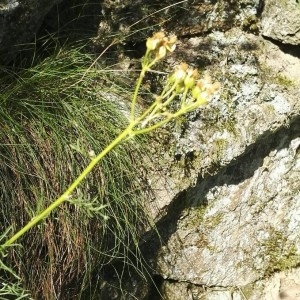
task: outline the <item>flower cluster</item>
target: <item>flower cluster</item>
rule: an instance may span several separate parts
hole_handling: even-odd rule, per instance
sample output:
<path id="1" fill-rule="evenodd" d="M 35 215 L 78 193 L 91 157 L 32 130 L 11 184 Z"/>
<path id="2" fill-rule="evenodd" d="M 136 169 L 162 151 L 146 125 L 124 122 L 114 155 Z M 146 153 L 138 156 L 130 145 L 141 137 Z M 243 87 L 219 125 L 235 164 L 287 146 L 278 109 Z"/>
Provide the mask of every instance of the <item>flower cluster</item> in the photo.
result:
<path id="1" fill-rule="evenodd" d="M 190 68 L 185 62 L 175 67 L 175 71 L 173 73 L 170 77 L 170 81 L 175 84 L 177 94 L 182 93 L 190 91 L 192 97 L 199 105 L 203 105 L 207 103 L 215 92 L 221 87 L 219 82 L 212 83 L 210 76 L 206 75 L 202 79 L 196 80 L 200 77 L 197 69 Z"/>
<path id="2" fill-rule="evenodd" d="M 194 110 L 201 106 L 205 105 L 212 97 L 215 92 L 219 89 L 220 83 L 212 83 L 209 76 L 205 76 L 200 80 L 198 70 L 190 67 L 185 63 L 176 66 L 174 72 L 169 75 L 166 83 L 160 95 L 154 96 L 154 103 L 138 118 L 135 117 L 135 108 L 137 96 L 143 79 L 146 72 L 151 70 L 151 67 L 157 63 L 158 61 L 166 56 L 168 52 L 173 52 L 176 47 L 176 36 L 171 36 L 167 37 L 163 32 L 159 32 L 147 39 L 146 45 L 147 49 L 146 53 L 142 61 L 142 68 L 140 76 L 138 79 L 132 102 L 131 111 L 131 121 L 137 123 L 137 130 L 133 130 L 134 134 L 142 134 L 150 131 L 162 126 L 169 121 Z"/>
<path id="3" fill-rule="evenodd" d="M 205 75 L 205 77 L 199 80 L 195 86 L 192 91 L 192 96 L 198 103 L 198 101 L 202 101 L 205 99 L 208 101 L 220 88 L 220 83 L 218 82 L 211 83 L 211 78 L 209 75 Z"/>
<path id="4" fill-rule="evenodd" d="M 146 43 L 147 51 L 153 51 L 157 60 L 161 59 L 165 57 L 168 51 L 171 52 L 175 51 L 176 46 L 175 44 L 177 40 L 177 36 L 173 35 L 167 38 L 163 32 L 156 32 L 152 37 L 148 38 Z"/>

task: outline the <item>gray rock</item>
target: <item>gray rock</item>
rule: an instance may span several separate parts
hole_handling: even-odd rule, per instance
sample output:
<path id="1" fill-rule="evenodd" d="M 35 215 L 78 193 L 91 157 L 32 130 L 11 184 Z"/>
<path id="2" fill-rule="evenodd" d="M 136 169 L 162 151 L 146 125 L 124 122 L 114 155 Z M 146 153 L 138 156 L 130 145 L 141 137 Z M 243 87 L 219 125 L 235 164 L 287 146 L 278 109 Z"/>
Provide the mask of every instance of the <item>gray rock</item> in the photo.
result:
<path id="1" fill-rule="evenodd" d="M 44 17 L 54 5 L 60 2 L 62 0 L 36 0 L 32 1 L 26 0 L 21 1 L 13 0 L 7 0 L 4 4 L 0 4 L 0 63 L 6 63 L 13 58 L 15 52 L 21 44 L 30 43 L 42 22 Z"/>
<path id="2" fill-rule="evenodd" d="M 300 239 L 299 235 L 300 223 L 299 213 L 300 207 L 299 184 L 298 179 L 300 175 L 300 139 L 287 136 L 285 132 L 277 136 L 281 141 L 261 162 L 261 157 L 254 158 L 251 154 L 247 163 L 246 156 L 241 165 L 233 166 L 217 175 L 211 188 L 207 188 L 207 181 L 200 182 L 195 188 L 189 190 L 186 196 L 191 205 L 185 212 L 184 218 L 177 221 L 177 231 L 170 237 L 167 245 L 162 248 L 159 258 L 158 266 L 161 273 L 166 278 L 202 284 L 209 286 L 245 286 L 278 269 L 295 266 L 300 260 Z M 293 130 L 299 130 L 299 122 Z M 242 179 L 234 178 L 243 175 Z M 255 149 L 257 155 L 260 149 Z M 266 144 L 272 142 L 268 140 Z"/>
<path id="3" fill-rule="evenodd" d="M 184 134 L 173 133 L 176 144 L 176 152 L 184 156 L 194 150 L 195 158 L 190 164 L 188 172 L 182 167 L 168 173 L 173 184 L 170 195 L 166 196 L 167 189 L 157 195 L 157 208 L 162 202 L 166 214 L 171 216 L 161 227 L 167 244 L 159 250 L 156 262 L 156 271 L 167 281 L 163 284 L 167 299 L 176 299 L 172 293 L 176 288 L 169 288 L 171 283 L 176 284 L 188 283 L 198 287 L 204 286 L 212 291 L 203 298 L 203 292 L 191 299 L 225 299 L 234 286 L 235 292 L 234 299 L 243 299 L 243 292 L 239 291 L 238 287 L 246 288 L 277 271 L 295 267 L 300 261 L 300 242 L 299 191 L 300 161 L 299 150 L 300 114 L 299 93 L 297 86 L 297 77 L 287 73 L 287 78 L 277 73 L 278 67 L 272 68 L 274 60 L 270 60 L 269 56 L 280 51 L 258 37 L 234 29 L 225 33 L 213 32 L 209 37 L 213 50 L 209 53 L 211 61 L 216 56 L 220 57 L 219 68 L 213 67 L 209 72 L 223 83 L 223 91 L 212 100 L 211 104 L 200 112 L 201 118 L 190 119 L 186 125 Z M 178 48 L 188 46 L 183 50 L 189 60 L 189 53 L 198 53 L 196 49 L 204 42 L 205 38 L 193 38 L 191 43 L 182 43 Z M 286 63 L 291 59 L 300 69 L 300 60 L 285 55 Z M 185 295 L 177 299 L 190 299 L 190 289 L 185 289 Z M 250 289 L 249 294 L 257 292 L 258 287 Z M 252 299 L 263 299 L 261 290 L 257 297 Z M 253 49 L 249 51 L 245 43 L 251 44 Z M 218 286 L 223 290 L 215 291 Z M 224 51 L 224 44 L 229 51 Z M 254 45 L 259 45 L 259 52 Z"/>
<path id="4" fill-rule="evenodd" d="M 265 36 L 281 42 L 287 44 L 296 45 L 300 45 L 300 5 L 298 1 L 290 0 L 264 0 L 264 10 L 262 14 L 261 27 L 261 33 Z"/>
<path id="5" fill-rule="evenodd" d="M 146 205 L 165 243 L 158 246 L 158 252 L 151 249 L 151 240 L 147 246 L 146 257 L 155 270 L 155 274 L 164 279 L 161 288 L 163 299 L 269 299 L 263 290 L 272 283 L 267 278 L 283 270 L 295 268 L 300 262 L 299 179 L 300 174 L 299 139 L 300 124 L 299 81 L 300 59 L 284 52 L 277 46 L 250 32 L 255 31 L 255 18 L 262 1 L 205 1 L 203 5 L 187 1 L 178 7 L 153 6 L 147 1 L 134 3 L 105 1 L 103 7 L 104 21 L 100 24 L 98 42 L 105 40 L 107 28 L 118 31 L 124 38 L 129 37 L 134 42 L 143 40 L 152 29 L 153 20 L 160 21 L 171 15 L 179 17 L 165 21 L 162 26 L 167 32 L 172 31 L 180 36 L 175 54 L 165 64 L 166 69 L 184 60 L 196 67 L 206 69 L 214 79 L 221 82 L 222 88 L 208 106 L 188 116 L 183 126 L 177 125 L 166 128 L 173 133 L 165 147 L 159 140 L 159 147 L 153 151 L 151 159 L 157 167 L 149 171 L 149 183 L 153 189 L 153 200 Z M 277 28 L 282 28 L 281 15 L 268 15 L 271 10 L 284 4 L 289 5 L 286 1 L 266 1 L 262 21 L 263 35 L 273 38 L 285 43 L 298 44 L 298 31 L 286 33 L 292 40 L 283 39 L 283 33 L 278 39 L 268 35 L 268 30 L 276 26 L 267 26 L 275 18 Z M 139 20 L 139 26 L 151 29 L 130 35 L 130 24 L 135 23 L 135 19 Z M 286 287 L 271 290 L 275 298 L 286 292 Z M 185 18 L 179 18 L 184 9 Z M 122 13 L 127 16 L 120 20 Z"/>
<path id="6" fill-rule="evenodd" d="M 141 42 L 150 34 L 154 31 L 163 30 L 174 33 L 178 36 L 186 36 L 201 35 L 214 30 L 225 31 L 233 27 L 233 25 L 247 27 L 251 27 L 256 21 L 256 15 L 259 9 L 260 4 L 259 0 L 226 1 L 222 0 L 218 1 L 211 0 L 204 1 L 175 1 L 171 0 L 161 1 L 154 0 L 134 1 L 118 1 L 104 0 L 102 6 L 102 11 L 104 18 L 99 27 L 98 37 L 94 40 L 97 44 L 106 45 L 111 42 L 111 31 L 116 33 L 114 37 L 126 42 Z"/>

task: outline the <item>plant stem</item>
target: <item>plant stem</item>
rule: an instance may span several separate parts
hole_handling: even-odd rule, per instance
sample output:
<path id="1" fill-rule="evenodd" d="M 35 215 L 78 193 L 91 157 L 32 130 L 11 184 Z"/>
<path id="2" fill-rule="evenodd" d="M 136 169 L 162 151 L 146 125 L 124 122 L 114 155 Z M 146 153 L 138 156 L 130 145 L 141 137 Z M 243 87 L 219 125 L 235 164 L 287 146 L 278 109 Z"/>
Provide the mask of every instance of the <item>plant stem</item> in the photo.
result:
<path id="1" fill-rule="evenodd" d="M 136 85 L 135 88 L 132 100 L 131 109 L 131 115 L 130 122 L 133 122 L 135 118 L 135 110 L 137 98 L 138 94 L 141 84 L 146 72 L 146 68 L 144 66 L 142 69 Z"/>

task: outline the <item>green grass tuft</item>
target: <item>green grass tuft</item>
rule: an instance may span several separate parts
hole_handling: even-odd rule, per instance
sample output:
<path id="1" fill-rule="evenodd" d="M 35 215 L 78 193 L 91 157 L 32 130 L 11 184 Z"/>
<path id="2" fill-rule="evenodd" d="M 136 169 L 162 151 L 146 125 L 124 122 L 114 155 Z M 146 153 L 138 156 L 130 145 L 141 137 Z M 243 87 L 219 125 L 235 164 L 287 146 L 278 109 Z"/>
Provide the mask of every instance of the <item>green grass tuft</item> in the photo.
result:
<path id="1" fill-rule="evenodd" d="M 46 208 L 79 174 L 91 159 L 89 155 L 91 151 L 100 152 L 126 125 L 126 119 L 118 108 L 126 106 L 128 88 L 115 85 L 107 72 L 98 65 L 90 68 L 93 63 L 93 58 L 77 49 L 63 49 L 31 68 L 14 73 L 2 69 L 0 104 L 0 215 L 2 232 L 11 225 L 13 233 L 17 231 L 39 212 Z M 132 263 L 131 256 L 141 261 L 138 245 L 138 238 L 148 225 L 147 217 L 143 209 L 144 193 L 137 178 L 141 175 L 142 161 L 141 148 L 142 140 L 129 141 L 108 155 L 81 186 L 72 197 L 77 201 L 92 202 L 102 209 L 91 216 L 88 211 L 72 204 L 64 204 L 49 217 L 19 240 L 22 247 L 11 248 L 8 258 L 9 263 L 23 280 L 25 288 L 30 290 L 34 299 L 80 299 L 83 290 L 92 290 L 97 288 L 95 282 L 91 282 L 91 276 L 97 274 L 100 286 L 103 275 L 103 267 L 115 260 Z M 124 98 L 124 102 L 120 103 L 106 99 L 117 95 Z"/>

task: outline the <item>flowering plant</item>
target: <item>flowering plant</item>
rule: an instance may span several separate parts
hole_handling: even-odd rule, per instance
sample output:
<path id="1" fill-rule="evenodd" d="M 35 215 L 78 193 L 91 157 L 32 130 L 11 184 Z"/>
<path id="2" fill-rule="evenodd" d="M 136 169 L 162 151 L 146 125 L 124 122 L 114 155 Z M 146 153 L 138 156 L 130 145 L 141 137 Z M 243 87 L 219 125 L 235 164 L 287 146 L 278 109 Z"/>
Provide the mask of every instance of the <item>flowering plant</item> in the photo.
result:
<path id="1" fill-rule="evenodd" d="M 162 126 L 168 122 L 200 107 L 204 105 L 210 100 L 212 96 L 219 88 L 219 83 L 211 83 L 210 77 L 206 75 L 203 79 L 198 79 L 199 75 L 197 70 L 190 68 L 187 64 L 183 63 L 176 67 L 174 71 L 169 75 L 162 91 L 159 95 L 155 96 L 152 104 L 142 112 L 137 115 L 137 98 L 146 72 L 149 72 L 154 65 L 168 54 L 174 51 L 176 47 L 176 36 L 167 37 L 163 32 L 159 32 L 147 39 L 146 46 L 147 48 L 146 53 L 142 60 L 142 69 L 136 84 L 132 99 L 130 117 L 128 126 L 99 154 L 91 153 L 91 161 L 88 165 L 66 190 L 62 195 L 52 202 L 52 204 L 39 214 L 30 220 L 29 223 L 22 228 L 2 245 L 2 249 L 12 245 L 15 241 L 31 228 L 50 214 L 53 210 L 66 201 L 77 204 L 72 197 L 72 193 L 87 176 L 105 155 L 127 139 L 136 135 L 143 134 Z M 103 208 L 84 205 L 92 211 L 98 211 Z"/>

